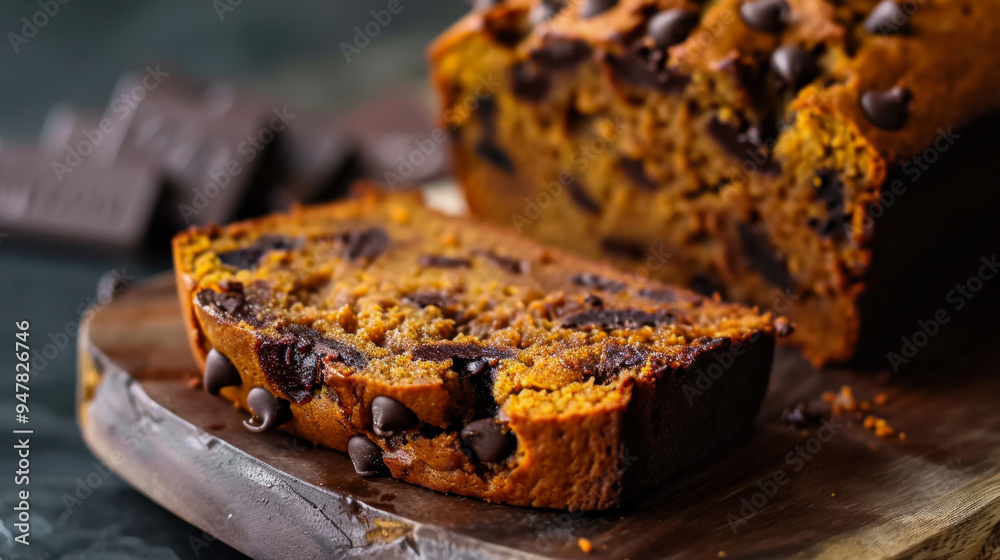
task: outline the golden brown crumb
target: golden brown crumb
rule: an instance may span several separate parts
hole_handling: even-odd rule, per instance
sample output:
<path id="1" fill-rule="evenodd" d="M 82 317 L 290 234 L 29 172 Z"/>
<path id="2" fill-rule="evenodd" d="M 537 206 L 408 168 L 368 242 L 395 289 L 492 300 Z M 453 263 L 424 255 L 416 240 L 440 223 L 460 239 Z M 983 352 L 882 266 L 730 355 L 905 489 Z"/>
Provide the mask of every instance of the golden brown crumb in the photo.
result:
<path id="1" fill-rule="evenodd" d="M 895 430 L 884 418 L 880 418 L 870 415 L 864 419 L 864 428 L 874 431 L 875 435 L 881 438 L 890 436 L 896 434 Z"/>
<path id="2" fill-rule="evenodd" d="M 806 437 L 809 435 L 809 431 L 805 429 L 804 428 L 801 432 L 802 437 Z"/>
<path id="3" fill-rule="evenodd" d="M 904 432 L 900 432 L 898 438 L 899 436 L 899 440 L 904 441 L 906 440 L 906 433 Z"/>
<path id="4" fill-rule="evenodd" d="M 874 404 L 881 407 L 887 404 L 888 398 L 885 393 L 880 393 L 875 395 L 874 399 Z"/>
<path id="5" fill-rule="evenodd" d="M 868 447 L 871 451 L 877 451 L 878 449 L 878 447 L 873 444 L 868 444 L 867 448 Z"/>
<path id="6" fill-rule="evenodd" d="M 831 493 L 830 495 L 831 497 L 835 497 L 836 495 L 835 493 Z"/>
<path id="7" fill-rule="evenodd" d="M 201 379 L 200 379 L 196 377 L 193 377 L 188 379 L 187 384 L 190 388 L 195 389 L 201 386 Z"/>
<path id="8" fill-rule="evenodd" d="M 871 410 L 872 406 L 872 403 L 868 401 L 862 401 L 859 406 L 859 408 L 863 411 L 867 411 Z"/>
<path id="9" fill-rule="evenodd" d="M 890 426 L 886 420 L 881 418 L 876 421 L 875 428 L 875 435 L 880 438 L 894 435 L 896 433 L 894 429 Z"/>
<path id="10" fill-rule="evenodd" d="M 580 549 L 585 553 L 589 553 L 593 550 L 593 546 L 591 542 L 586 538 L 580 537 L 577 543 Z"/>
<path id="11" fill-rule="evenodd" d="M 718 556 L 720 558 L 725 558 L 727 555 L 725 551 L 719 551 Z"/>
<path id="12" fill-rule="evenodd" d="M 856 409 L 856 405 L 852 390 L 850 386 L 844 385 L 832 401 L 833 414 L 836 415 L 852 412 Z"/>
<path id="13" fill-rule="evenodd" d="M 836 399 L 836 394 L 830 391 L 824 391 L 821 396 L 821 398 L 824 402 L 833 403 Z"/>

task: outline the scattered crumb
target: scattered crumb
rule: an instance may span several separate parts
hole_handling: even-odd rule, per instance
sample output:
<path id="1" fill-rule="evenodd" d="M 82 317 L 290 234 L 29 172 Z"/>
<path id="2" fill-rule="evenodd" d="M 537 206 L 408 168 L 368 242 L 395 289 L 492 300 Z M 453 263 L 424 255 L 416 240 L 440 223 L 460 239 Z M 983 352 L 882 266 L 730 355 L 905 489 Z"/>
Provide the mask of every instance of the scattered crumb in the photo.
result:
<path id="1" fill-rule="evenodd" d="M 835 493 L 831 493 L 830 495 L 831 497 L 835 497 L 836 495 Z"/>
<path id="2" fill-rule="evenodd" d="M 195 389 L 200 387 L 202 382 L 200 378 L 194 377 L 192 377 L 188 379 L 187 384 L 189 388 Z"/>
<path id="3" fill-rule="evenodd" d="M 881 418 L 876 421 L 875 428 L 875 435 L 880 438 L 892 436 L 896 433 L 895 429 L 890 426 L 886 420 Z"/>
<path id="4" fill-rule="evenodd" d="M 835 399 L 836 401 L 836 396 L 833 392 L 829 391 L 824 391 L 821 396 L 821 398 L 824 402 L 828 402 L 830 403 L 834 402 Z"/>
<path id="5" fill-rule="evenodd" d="M 827 393 L 824 393 L 823 399 L 832 403 L 832 411 L 834 415 L 839 415 L 846 413 L 854 412 L 857 406 L 850 386 L 845 385 L 841 388 L 839 393 L 833 396 L 832 400 L 828 400 Z"/>
<path id="6" fill-rule="evenodd" d="M 727 556 L 725 551 L 719 551 L 718 556 L 720 558 L 724 558 Z"/>
<path id="7" fill-rule="evenodd" d="M 873 431 L 877 437 L 883 438 L 896 434 L 895 430 L 884 418 L 880 418 L 870 415 L 865 418 L 864 425 L 865 428 Z"/>
<path id="8" fill-rule="evenodd" d="M 874 400 L 874 404 L 881 407 L 887 404 L 888 398 L 885 393 L 880 393 L 875 395 Z"/>
<path id="9" fill-rule="evenodd" d="M 586 538 L 580 537 L 577 542 L 580 549 L 585 553 L 589 553 L 593 550 L 593 546 L 591 542 Z"/>
<path id="10" fill-rule="evenodd" d="M 867 411 L 871 410 L 872 406 L 872 403 L 868 401 L 862 401 L 859 406 L 862 411 Z"/>
<path id="11" fill-rule="evenodd" d="M 867 448 L 868 447 L 871 451 L 878 451 L 878 447 L 873 444 L 868 444 Z"/>
<path id="12" fill-rule="evenodd" d="M 809 431 L 805 429 L 804 429 L 800 432 L 802 437 L 806 437 L 809 435 Z"/>
<path id="13" fill-rule="evenodd" d="M 906 440 L 906 433 L 904 432 L 900 432 L 898 436 L 899 440 L 904 441 Z"/>

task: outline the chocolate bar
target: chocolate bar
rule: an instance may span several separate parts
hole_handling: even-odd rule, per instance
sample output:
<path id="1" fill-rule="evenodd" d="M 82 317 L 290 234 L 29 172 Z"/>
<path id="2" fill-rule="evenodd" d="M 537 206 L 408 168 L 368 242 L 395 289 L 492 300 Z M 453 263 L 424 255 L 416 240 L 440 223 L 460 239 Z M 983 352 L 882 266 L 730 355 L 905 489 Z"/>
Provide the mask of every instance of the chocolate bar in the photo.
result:
<path id="1" fill-rule="evenodd" d="M 268 169 L 281 134 L 296 116 L 283 106 L 238 93 L 229 82 L 217 81 L 199 88 L 167 73 L 148 68 L 146 74 L 129 74 L 119 80 L 104 117 L 115 123 L 107 139 L 101 146 L 104 156 L 120 161 L 136 158 L 150 158 L 164 169 L 170 184 L 169 204 L 173 204 L 176 221 L 181 226 L 214 222 L 225 223 L 254 212 L 246 209 L 267 198 L 267 191 L 274 186 L 274 176 Z"/>
<path id="2" fill-rule="evenodd" d="M 130 249 L 139 246 L 149 232 L 162 182 L 159 174 L 152 165 L 140 161 L 120 162 L 112 166 L 102 166 L 86 163 L 60 170 L 58 157 L 54 158 L 52 152 L 26 147 L 4 147 L 0 152 L 0 231 L 66 241 L 91 243 L 113 248 Z"/>

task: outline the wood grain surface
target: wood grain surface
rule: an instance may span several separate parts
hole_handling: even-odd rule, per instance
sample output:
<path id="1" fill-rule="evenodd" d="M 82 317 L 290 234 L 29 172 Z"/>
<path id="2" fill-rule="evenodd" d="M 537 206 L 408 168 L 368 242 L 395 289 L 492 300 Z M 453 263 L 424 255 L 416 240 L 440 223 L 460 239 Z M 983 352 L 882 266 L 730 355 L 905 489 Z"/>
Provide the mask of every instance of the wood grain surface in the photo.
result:
<path id="1" fill-rule="evenodd" d="M 761 558 L 1000 558 L 1000 351 L 987 342 L 976 352 L 954 353 L 952 339 L 965 340 L 961 325 L 924 354 L 951 357 L 932 366 L 916 366 L 900 381 L 878 371 L 814 370 L 793 350 L 779 349 L 769 392 L 755 428 L 742 442 L 650 492 L 642 501 L 607 513 L 589 514 L 511 507 L 437 493 L 388 478 L 358 478 L 345 455 L 279 433 L 253 434 L 241 427 L 246 414 L 190 385 L 199 376 L 187 347 L 171 277 L 164 275 L 136 285 L 92 315 L 80 332 L 79 414 L 83 435 L 95 454 L 135 487 L 181 517 L 243 552 L 258 558 L 356 557 L 361 558 Z M 806 432 L 782 424 L 781 410 L 804 400 L 820 406 L 820 394 L 849 384 L 860 402 L 885 392 L 889 400 L 874 411 L 907 437 L 878 438 L 853 415 L 836 416 L 823 431 L 811 425 Z M 580 548 L 581 537 L 594 545 L 589 555 Z"/>

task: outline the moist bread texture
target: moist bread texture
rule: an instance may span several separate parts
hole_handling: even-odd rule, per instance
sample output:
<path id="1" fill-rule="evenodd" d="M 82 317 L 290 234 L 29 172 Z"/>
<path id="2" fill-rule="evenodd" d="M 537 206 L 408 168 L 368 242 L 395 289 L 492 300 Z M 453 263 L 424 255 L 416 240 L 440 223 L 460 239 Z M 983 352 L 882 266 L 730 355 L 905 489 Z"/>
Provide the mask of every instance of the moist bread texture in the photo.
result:
<path id="1" fill-rule="evenodd" d="M 942 174 L 942 160 L 975 145 L 966 130 L 1000 109 L 1000 3 L 963 0 L 719 0 L 704 2 L 681 0 L 507 0 L 482 3 L 439 38 L 429 51 L 444 125 L 452 132 L 455 168 L 474 213 L 583 255 L 610 259 L 626 271 L 645 265 L 657 278 L 782 313 L 797 325 L 792 340 L 817 364 L 852 360 L 869 341 L 888 332 L 885 321 L 914 307 L 911 279 L 965 264 L 954 253 L 989 232 L 963 233 L 1000 207 L 983 154 Z M 928 287 L 925 299 L 947 292 Z M 916 317 L 900 322 L 912 330 Z M 979 260 L 971 250 L 967 267 Z M 973 165 L 981 169 L 966 181 Z"/>
<path id="2" fill-rule="evenodd" d="M 790 330 L 787 321 L 612 269 L 488 226 L 435 213 L 410 196 L 383 197 L 368 190 L 356 199 L 221 227 L 196 228 L 176 236 L 173 245 L 179 294 L 194 354 L 204 369 L 204 386 L 253 414 L 246 427 L 259 432 L 278 427 L 314 442 L 349 453 L 359 475 L 387 474 L 428 488 L 517 505 L 588 510 L 610 508 L 720 448 L 751 427 L 766 389 L 776 334 Z"/>

